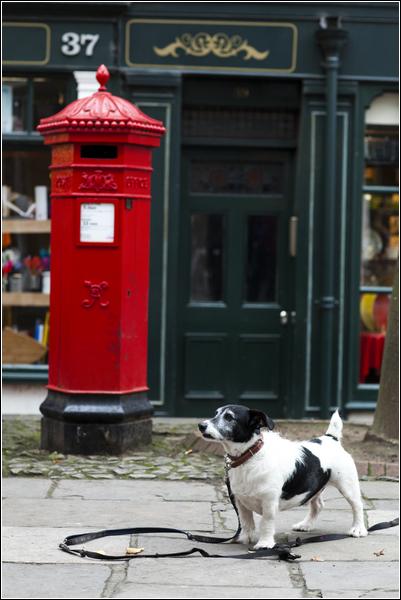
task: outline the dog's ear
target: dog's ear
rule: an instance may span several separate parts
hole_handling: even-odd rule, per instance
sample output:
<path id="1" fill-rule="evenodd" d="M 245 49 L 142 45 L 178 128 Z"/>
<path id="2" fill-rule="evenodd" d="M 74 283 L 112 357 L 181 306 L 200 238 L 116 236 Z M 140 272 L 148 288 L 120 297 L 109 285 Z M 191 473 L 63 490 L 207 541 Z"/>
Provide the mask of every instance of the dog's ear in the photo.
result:
<path id="1" fill-rule="evenodd" d="M 255 430 L 260 430 L 261 427 L 265 427 L 269 429 L 269 430 L 273 430 L 275 425 L 273 420 L 267 415 L 261 411 L 250 409 L 250 415 L 249 422 L 251 427 Z"/>

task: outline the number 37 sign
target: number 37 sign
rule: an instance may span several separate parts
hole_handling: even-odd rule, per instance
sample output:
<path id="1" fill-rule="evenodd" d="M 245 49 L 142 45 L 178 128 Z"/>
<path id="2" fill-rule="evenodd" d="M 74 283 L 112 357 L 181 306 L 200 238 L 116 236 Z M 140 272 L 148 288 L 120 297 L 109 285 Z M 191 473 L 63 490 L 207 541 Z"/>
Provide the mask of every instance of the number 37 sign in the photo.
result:
<path id="1" fill-rule="evenodd" d="M 62 54 L 69 56 L 74 56 L 83 53 L 87 56 L 93 56 L 95 47 L 100 38 L 99 34 L 94 34 L 71 32 L 66 32 L 61 37 L 62 44 L 61 49 Z"/>
<path id="2" fill-rule="evenodd" d="M 96 66 L 99 63 L 112 64 L 114 52 L 113 29 L 111 24 L 100 23 L 94 24 L 89 23 L 67 22 L 60 27 L 61 24 L 53 24 L 52 29 L 53 37 L 52 42 L 53 52 L 58 55 L 58 60 L 62 63 Z"/>

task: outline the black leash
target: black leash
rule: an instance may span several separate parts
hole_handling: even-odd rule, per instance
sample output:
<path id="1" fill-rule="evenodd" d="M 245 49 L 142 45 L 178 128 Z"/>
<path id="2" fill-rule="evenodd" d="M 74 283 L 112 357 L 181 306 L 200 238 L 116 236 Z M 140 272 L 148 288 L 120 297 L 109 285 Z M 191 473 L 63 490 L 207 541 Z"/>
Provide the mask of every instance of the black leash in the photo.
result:
<path id="1" fill-rule="evenodd" d="M 226 480 L 229 497 L 238 518 L 238 525 L 235 534 L 229 537 L 218 537 L 206 536 L 175 528 L 155 527 L 140 527 L 106 530 L 67 536 L 58 547 L 63 551 L 76 556 L 112 561 L 119 560 L 128 560 L 142 558 L 159 558 L 186 557 L 197 553 L 206 558 L 226 558 L 247 559 L 262 558 L 276 556 L 281 560 L 292 561 L 302 557 L 290 551 L 294 548 L 305 544 L 346 539 L 352 537 L 347 534 L 327 534 L 302 538 L 297 538 L 293 541 L 281 544 L 277 544 L 272 548 L 263 548 L 256 550 L 250 550 L 246 553 L 230 555 L 211 554 L 202 548 L 194 547 L 189 550 L 171 553 L 108 555 L 101 552 L 90 551 L 83 548 L 75 549 L 70 547 L 105 537 L 138 534 L 172 533 L 186 536 L 188 540 L 214 544 L 233 542 L 241 532 L 240 519 L 228 478 Z M 389 528 L 399 524 L 399 519 L 397 518 L 392 521 L 382 522 L 369 527 L 368 532 Z"/>
<path id="2" fill-rule="evenodd" d="M 126 555 L 110 555 L 83 549 L 74 549 L 69 546 L 83 543 L 104 537 L 134 534 L 163 533 L 172 533 L 185 535 L 188 540 L 206 543 L 226 543 L 234 540 L 238 533 L 228 538 L 214 537 L 199 535 L 180 529 L 156 527 L 138 527 L 122 529 L 108 530 L 69 536 L 58 546 L 61 550 L 77 556 L 111 561 L 120 560 L 128 560 L 142 558 L 157 558 L 186 557 L 197 553 L 206 558 L 226 558 L 247 559 L 262 558 L 276 556 L 281 560 L 292 561 L 302 557 L 290 551 L 294 548 L 306 544 L 346 539 L 352 537 L 347 534 L 328 534 L 299 538 L 286 544 L 277 544 L 272 548 L 263 548 L 256 550 L 250 550 L 246 553 L 230 555 L 212 554 L 202 548 L 194 547 L 188 550 L 174 553 L 165 553 Z M 399 519 L 397 518 L 392 521 L 378 523 L 369 528 L 367 532 L 390 528 L 399 524 Z"/>

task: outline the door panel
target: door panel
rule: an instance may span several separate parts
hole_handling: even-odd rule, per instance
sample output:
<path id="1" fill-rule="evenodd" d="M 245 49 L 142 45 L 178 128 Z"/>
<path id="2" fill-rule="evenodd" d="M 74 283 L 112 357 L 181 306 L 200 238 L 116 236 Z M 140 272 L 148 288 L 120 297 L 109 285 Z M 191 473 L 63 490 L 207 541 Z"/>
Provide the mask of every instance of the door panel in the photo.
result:
<path id="1" fill-rule="evenodd" d="M 279 395 L 279 371 L 280 339 L 280 335 L 258 334 L 241 334 L 238 339 L 239 345 L 239 363 L 241 366 L 239 373 L 239 395 L 241 402 L 252 402 L 256 400 L 261 401 L 277 400 Z"/>
<path id="2" fill-rule="evenodd" d="M 210 334 L 204 333 L 191 334 L 187 333 L 185 337 L 185 399 L 189 400 L 202 399 L 217 400 L 224 402 L 227 398 L 226 380 L 225 375 L 229 366 L 227 359 L 228 341 L 227 335 L 223 333 Z"/>
<path id="3" fill-rule="evenodd" d="M 180 396 L 181 414 L 204 416 L 223 403 L 244 403 L 264 410 L 273 416 L 285 416 L 288 358 L 288 329 L 280 322 L 280 310 L 290 311 L 288 238 L 290 163 L 290 154 L 286 151 L 207 150 L 187 151 L 184 163 L 183 198 L 181 240 L 181 261 L 180 302 L 181 332 L 178 340 Z"/>

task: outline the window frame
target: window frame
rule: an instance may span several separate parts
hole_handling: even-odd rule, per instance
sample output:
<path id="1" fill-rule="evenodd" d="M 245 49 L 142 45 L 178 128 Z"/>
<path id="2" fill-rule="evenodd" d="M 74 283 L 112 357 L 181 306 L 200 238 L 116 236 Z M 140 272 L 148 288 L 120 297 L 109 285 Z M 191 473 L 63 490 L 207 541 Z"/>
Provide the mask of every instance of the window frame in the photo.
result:
<path id="1" fill-rule="evenodd" d="M 364 184 L 364 170 L 365 166 L 364 143 L 366 127 L 365 120 L 365 112 L 376 98 L 386 93 L 399 93 L 398 87 L 389 85 L 369 85 L 360 87 L 359 100 L 356 108 L 355 139 L 355 155 L 360 155 L 354 165 L 355 170 L 354 185 L 354 204 L 351 214 L 351 223 L 348 234 L 351 260 L 349 275 L 349 335 L 348 356 L 344 358 L 348 364 L 344 365 L 344 370 L 346 374 L 346 399 L 345 410 L 350 411 L 366 411 L 375 410 L 378 396 L 379 383 L 359 383 L 360 353 L 360 298 L 361 292 L 387 293 L 391 294 L 393 287 L 369 286 L 362 286 L 360 282 L 361 261 L 362 227 L 362 199 L 364 193 L 399 193 L 399 188 L 395 186 L 370 186 Z"/>

